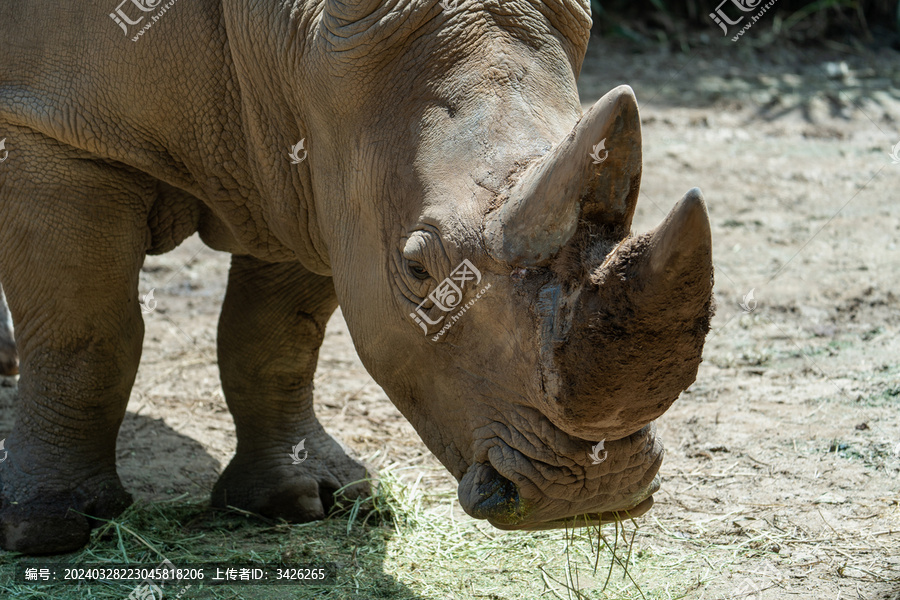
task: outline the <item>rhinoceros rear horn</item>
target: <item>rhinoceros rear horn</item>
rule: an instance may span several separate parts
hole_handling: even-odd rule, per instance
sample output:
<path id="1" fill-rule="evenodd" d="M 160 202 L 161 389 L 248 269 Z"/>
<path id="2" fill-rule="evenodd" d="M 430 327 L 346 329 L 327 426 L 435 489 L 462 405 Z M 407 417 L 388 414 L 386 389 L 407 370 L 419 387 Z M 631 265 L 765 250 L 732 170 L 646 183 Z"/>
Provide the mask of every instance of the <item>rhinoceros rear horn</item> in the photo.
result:
<path id="1" fill-rule="evenodd" d="M 533 266 L 544 263 L 554 255 L 572 238 L 580 223 L 592 223 L 608 229 L 610 233 L 623 237 L 629 231 L 639 191 L 641 171 L 641 129 L 637 103 L 630 86 L 620 86 L 611 91 L 593 105 L 576 125 L 571 133 L 547 154 L 530 166 L 512 188 L 498 209 L 488 215 L 485 225 L 485 241 L 494 259 L 521 266 Z"/>

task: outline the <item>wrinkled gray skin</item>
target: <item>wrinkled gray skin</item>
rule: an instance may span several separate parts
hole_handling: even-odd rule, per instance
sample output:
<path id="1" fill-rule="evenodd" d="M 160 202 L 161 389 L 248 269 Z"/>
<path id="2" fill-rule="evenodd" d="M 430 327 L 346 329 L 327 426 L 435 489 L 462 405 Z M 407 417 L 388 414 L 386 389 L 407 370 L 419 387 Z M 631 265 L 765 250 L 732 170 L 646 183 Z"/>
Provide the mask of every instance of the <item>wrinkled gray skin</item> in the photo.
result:
<path id="1" fill-rule="evenodd" d="M 614 510 L 639 514 L 649 508 L 663 451 L 651 424 L 695 377 L 710 310 L 709 228 L 703 200 L 693 191 L 653 236 L 628 237 L 640 176 L 640 125 L 631 91 L 618 88 L 570 135 L 581 114 L 575 83 L 589 35 L 589 6 L 583 0 L 461 2 L 457 11 L 444 12 L 435 0 L 254 0 L 194 0 L 177 3 L 135 43 L 110 18 L 117 2 L 102 0 L 57 4 L 25 0 L 0 3 L 0 131 L 10 155 L 0 166 L 0 272 L 15 323 L 21 369 L 17 418 L 0 471 L 0 546 L 32 554 L 73 550 L 86 543 L 94 521 L 68 509 L 108 519 L 131 502 L 115 471 L 115 442 L 138 366 L 144 329 L 136 284 L 144 256 L 169 251 L 196 230 L 207 245 L 234 254 L 219 327 L 218 352 L 223 389 L 237 426 L 237 453 L 215 486 L 211 501 L 297 522 L 324 517 L 337 489 L 366 475 L 322 428 L 312 412 L 312 380 L 326 322 L 339 303 L 363 364 L 457 479 L 462 507 L 500 527 L 530 529 L 612 518 Z M 425 335 L 409 314 L 464 258 L 476 266 L 490 289 L 438 342 Z M 305 437 L 310 459 L 292 466 L 289 448 Z M 598 166 L 586 155 L 604 137 L 611 155 Z M 292 165 L 287 150 L 303 138 L 309 157 Z M 608 458 L 598 465 L 589 458 L 591 446 L 604 438 Z M 366 483 L 345 490 L 351 498 L 368 492 Z M 132 20 L 143 13 L 127 5 Z"/>

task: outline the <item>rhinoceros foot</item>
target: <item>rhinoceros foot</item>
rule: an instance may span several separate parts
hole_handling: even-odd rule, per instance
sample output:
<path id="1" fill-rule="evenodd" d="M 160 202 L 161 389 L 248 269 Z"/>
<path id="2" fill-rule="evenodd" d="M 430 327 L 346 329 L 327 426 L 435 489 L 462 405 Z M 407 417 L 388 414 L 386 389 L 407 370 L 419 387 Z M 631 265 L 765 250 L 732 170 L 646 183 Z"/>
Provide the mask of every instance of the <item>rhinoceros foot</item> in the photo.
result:
<path id="1" fill-rule="evenodd" d="M 212 507 L 223 508 L 230 506 L 272 518 L 280 518 L 290 522 L 299 523 L 322 519 L 335 507 L 338 500 L 353 500 L 366 497 L 370 491 L 367 472 L 364 466 L 347 455 L 343 447 L 325 432 L 307 436 L 301 450 L 290 453 L 294 446 L 286 443 L 275 444 L 267 449 L 241 453 L 240 449 L 220 477 L 212 492 L 211 501 Z"/>
<path id="2" fill-rule="evenodd" d="M 91 529 L 102 522 L 87 516 L 108 519 L 118 516 L 132 503 L 132 497 L 123 487 L 116 473 L 99 473 L 63 488 L 55 478 L 52 487 L 43 486 L 35 477 L 17 469 L 12 455 L 0 468 L 0 544 L 4 549 L 33 555 L 65 553 L 79 549 L 88 543 Z"/>

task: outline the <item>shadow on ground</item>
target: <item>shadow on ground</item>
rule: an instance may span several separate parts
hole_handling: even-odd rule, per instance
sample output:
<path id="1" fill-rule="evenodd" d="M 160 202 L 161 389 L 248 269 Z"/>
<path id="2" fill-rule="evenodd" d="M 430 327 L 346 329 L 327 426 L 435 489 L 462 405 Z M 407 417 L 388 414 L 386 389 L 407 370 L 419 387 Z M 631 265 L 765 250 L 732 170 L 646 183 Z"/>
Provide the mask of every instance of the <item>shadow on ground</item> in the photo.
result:
<path id="1" fill-rule="evenodd" d="M 118 518 L 95 529 L 89 546 L 80 552 L 49 557 L 28 557 L 0 550 L 0 597 L 7 599 L 52 598 L 56 600 L 129 598 L 139 582 L 124 583 L 109 581 L 78 585 L 27 585 L 14 582 L 16 566 L 23 564 L 63 563 L 76 567 L 101 566 L 105 563 L 126 563 L 156 568 L 165 558 L 181 569 L 200 564 L 219 563 L 225 566 L 260 564 L 301 566 L 332 565 L 334 586 L 322 587 L 272 584 L 250 585 L 168 584 L 163 598 L 198 599 L 202 598 L 279 600 L 315 598 L 372 600 L 382 598 L 413 600 L 420 598 L 383 570 L 386 547 L 394 532 L 391 512 L 358 513 L 351 522 L 348 516 L 333 517 L 320 522 L 292 525 L 234 511 L 211 510 L 208 506 L 208 492 L 220 469 L 219 462 L 207 453 L 201 444 L 175 431 L 162 420 L 127 413 L 118 439 L 118 469 L 125 486 L 136 498 L 136 503 Z M 11 432 L 16 395 L 14 387 L 0 387 L 0 440 Z M 168 474 L 172 485 L 163 492 L 174 496 L 169 500 L 147 501 L 160 495 L 151 482 L 160 480 L 160 473 Z"/>

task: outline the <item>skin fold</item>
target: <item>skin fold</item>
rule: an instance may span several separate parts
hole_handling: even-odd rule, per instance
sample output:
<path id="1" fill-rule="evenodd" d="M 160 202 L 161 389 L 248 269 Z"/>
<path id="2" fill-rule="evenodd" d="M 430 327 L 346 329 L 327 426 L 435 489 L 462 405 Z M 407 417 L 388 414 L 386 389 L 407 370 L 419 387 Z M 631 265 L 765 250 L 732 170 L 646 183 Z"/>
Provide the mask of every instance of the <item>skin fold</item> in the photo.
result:
<path id="1" fill-rule="evenodd" d="M 167 252 L 196 231 L 210 247 L 234 254 L 217 337 L 222 389 L 237 426 L 237 452 L 213 489 L 212 501 L 298 522 L 324 517 L 340 487 L 349 498 L 367 494 L 366 471 L 325 432 L 312 411 L 313 377 L 327 319 L 339 304 L 364 365 L 459 483 L 462 508 L 501 527 L 533 529 L 611 517 L 616 510 L 639 514 L 649 507 L 663 453 L 651 422 L 693 381 L 709 324 L 712 276 L 708 221 L 700 193 L 689 193 L 657 231 L 632 237 L 629 228 L 640 181 L 640 122 L 631 90 L 616 88 L 583 119 L 576 84 L 590 29 L 589 4 L 580 0 L 462 2 L 451 12 L 431 0 L 356 1 L 202 0 L 175 3 L 134 42 L 140 24 L 122 29 L 109 15 L 117 6 L 103 0 L 56 6 L 27 0 L 0 4 L 0 130 L 10 156 L 0 165 L 0 275 L 16 328 L 20 374 L 17 418 L 0 471 L 0 546 L 31 554 L 71 551 L 84 545 L 97 522 L 72 511 L 109 519 L 132 502 L 115 471 L 115 444 L 139 361 L 144 330 L 136 284 L 145 255 Z M 445 315 L 427 298 L 465 260 L 478 271 L 480 283 L 463 289 L 464 302 L 490 286 L 436 342 Z M 605 138 L 610 160 L 594 165 L 584 145 Z M 291 466 L 290 447 L 302 438 L 315 459 Z M 595 465 L 590 448 L 604 439 L 609 458 Z M 525 185 L 539 165 L 554 185 Z M 422 328 L 411 316 L 418 308 L 439 325 Z M 295 165 L 287 153 L 302 139 L 305 158 Z"/>

